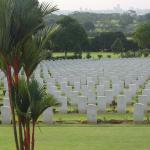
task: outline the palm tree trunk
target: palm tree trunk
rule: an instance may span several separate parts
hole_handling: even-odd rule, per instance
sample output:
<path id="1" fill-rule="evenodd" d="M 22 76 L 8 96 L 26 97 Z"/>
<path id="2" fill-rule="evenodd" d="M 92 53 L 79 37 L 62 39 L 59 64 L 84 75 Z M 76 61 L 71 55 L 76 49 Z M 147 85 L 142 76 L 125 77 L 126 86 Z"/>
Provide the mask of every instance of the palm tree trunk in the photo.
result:
<path id="1" fill-rule="evenodd" d="M 24 144 L 23 142 L 24 146 L 24 149 L 26 150 L 26 132 L 25 125 L 23 125 L 24 138 L 24 142 L 23 140 Z"/>
<path id="2" fill-rule="evenodd" d="M 7 77 L 8 85 L 9 95 L 11 110 L 13 127 L 15 142 L 16 146 L 16 150 L 19 150 L 18 136 L 17 133 L 16 121 L 15 114 L 14 105 L 12 101 L 12 80 L 11 71 L 11 67 L 8 63 L 7 68 Z"/>
<path id="3" fill-rule="evenodd" d="M 33 120 L 32 133 L 32 146 L 31 150 L 34 150 L 35 144 L 35 122 Z"/>
<path id="4" fill-rule="evenodd" d="M 28 136 L 28 147 L 29 149 L 27 150 L 30 150 L 30 122 L 29 122 L 27 130 Z"/>
<path id="5" fill-rule="evenodd" d="M 19 66 L 18 62 L 19 64 L 17 57 L 14 57 L 13 63 L 14 71 L 14 77 L 15 81 L 14 82 L 16 90 L 15 93 L 16 91 L 16 100 L 18 97 L 18 89 L 19 75 L 19 67 L 17 66 Z M 22 129 L 21 119 L 19 115 L 18 117 L 19 129 L 19 138 L 20 150 L 24 150 L 23 146 L 23 142 Z"/>
<path id="6" fill-rule="evenodd" d="M 20 150 L 24 150 L 23 143 L 23 139 L 22 130 L 22 126 L 20 117 L 18 117 L 19 127 L 19 140 L 20 146 Z"/>
<path id="7" fill-rule="evenodd" d="M 26 127 L 24 127 L 24 146 L 25 150 L 27 150 L 27 136 Z"/>
<path id="8" fill-rule="evenodd" d="M 26 124 L 25 137 L 25 150 L 30 150 L 30 122 L 27 122 Z"/>

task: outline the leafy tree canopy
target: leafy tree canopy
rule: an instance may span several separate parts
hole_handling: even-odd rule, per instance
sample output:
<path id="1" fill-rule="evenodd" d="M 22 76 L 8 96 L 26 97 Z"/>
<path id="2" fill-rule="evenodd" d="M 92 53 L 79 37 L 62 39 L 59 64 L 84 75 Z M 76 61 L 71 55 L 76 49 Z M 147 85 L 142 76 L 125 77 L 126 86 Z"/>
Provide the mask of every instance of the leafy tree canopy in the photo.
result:
<path id="1" fill-rule="evenodd" d="M 62 19 L 56 22 L 60 26 L 60 30 L 59 30 L 54 34 L 52 38 L 53 38 L 54 48 L 58 50 L 59 51 L 77 51 L 86 49 L 86 48 L 88 44 L 88 38 L 86 33 L 82 26 L 74 19 L 68 16 L 67 16 Z"/>
<path id="2" fill-rule="evenodd" d="M 112 45 L 111 48 L 113 51 L 114 52 L 122 52 L 124 49 L 122 41 L 118 38 L 117 38 Z"/>
<path id="3" fill-rule="evenodd" d="M 121 32 L 102 32 L 101 34 L 97 36 L 93 39 L 91 44 L 92 48 L 93 49 L 97 49 L 95 50 L 102 49 L 106 49 L 110 50 L 111 48 L 111 46 L 116 39 L 118 38 L 122 40 L 123 42 L 127 40 L 126 39 L 125 35 Z"/>
<path id="4" fill-rule="evenodd" d="M 138 44 L 140 47 L 145 48 L 150 48 L 150 23 L 147 23 L 140 25 L 137 29 L 134 35 L 135 40 Z"/>

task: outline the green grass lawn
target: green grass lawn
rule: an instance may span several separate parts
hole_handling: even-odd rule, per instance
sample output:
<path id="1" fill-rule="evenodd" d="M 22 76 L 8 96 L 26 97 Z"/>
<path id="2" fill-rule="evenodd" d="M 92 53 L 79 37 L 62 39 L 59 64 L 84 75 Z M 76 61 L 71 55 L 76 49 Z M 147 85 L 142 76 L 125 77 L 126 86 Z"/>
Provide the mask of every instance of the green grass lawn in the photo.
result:
<path id="1" fill-rule="evenodd" d="M 103 55 L 103 58 L 107 58 L 109 54 L 110 56 L 111 54 L 111 58 L 117 58 L 121 55 L 117 54 L 116 54 L 109 52 L 92 52 L 90 53 L 92 57 L 92 58 L 97 59 L 98 59 L 98 55 Z M 53 55 L 53 57 L 56 57 L 65 56 L 65 53 L 61 52 L 54 52 Z M 86 58 L 87 53 L 85 52 L 83 52 L 82 55 L 83 58 Z M 75 54 L 72 52 L 67 53 L 68 56 L 72 56 Z"/>
<path id="2" fill-rule="evenodd" d="M 54 121 L 60 121 L 69 122 L 67 123 L 72 122 L 76 122 L 74 121 L 81 122 L 78 124 L 81 124 L 82 121 L 86 121 L 87 119 L 87 118 L 86 114 L 76 114 L 78 113 L 74 114 L 76 113 L 72 114 L 63 114 L 57 113 L 59 114 L 55 114 L 54 117 Z M 124 114 L 114 113 L 111 112 L 109 113 L 98 114 L 97 119 L 99 119 L 104 121 L 108 120 L 107 121 L 113 120 L 111 119 L 116 120 L 133 120 L 133 115 L 132 113 L 128 113 Z"/>
<path id="3" fill-rule="evenodd" d="M 104 124 L 111 123 L 109 122 L 116 123 L 114 122 L 119 123 L 119 121 L 121 125 L 123 123 L 127 124 L 131 124 L 135 123 L 133 121 L 133 113 L 131 112 L 123 114 L 122 114 L 115 112 L 108 112 L 106 113 L 102 113 L 97 115 L 97 117 L 98 123 L 102 123 Z M 56 124 L 58 123 L 59 124 L 66 124 L 64 123 L 71 124 L 86 124 L 87 122 L 87 115 L 85 114 L 71 113 L 73 114 L 64 114 L 58 113 L 54 115 L 54 119 L 53 119 Z M 145 120 L 144 118 L 145 122 L 143 123 L 147 124 L 150 124 L 150 113 L 145 113 Z M 42 121 L 42 117 L 41 116 L 40 121 Z"/>
<path id="4" fill-rule="evenodd" d="M 38 127 L 36 130 L 37 135 L 36 142 L 36 150 L 149 150 L 150 144 L 150 127 L 148 126 L 116 126 L 97 126 L 91 125 L 77 126 L 73 126 L 71 127 L 62 125 L 64 126 L 51 126 L 49 127 L 45 126 L 41 126 L 39 131 Z M 0 127 L 0 150 L 15 150 L 12 133 L 11 127 L 1 126 Z"/>

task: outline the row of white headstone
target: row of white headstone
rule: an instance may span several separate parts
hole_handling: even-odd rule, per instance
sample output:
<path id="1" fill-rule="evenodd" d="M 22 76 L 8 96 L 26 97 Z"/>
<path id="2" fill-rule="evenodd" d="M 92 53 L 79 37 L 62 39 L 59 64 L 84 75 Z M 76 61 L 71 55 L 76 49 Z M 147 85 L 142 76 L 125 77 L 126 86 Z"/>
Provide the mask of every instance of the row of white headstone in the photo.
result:
<path id="1" fill-rule="evenodd" d="M 67 113 L 68 109 L 67 103 L 69 98 L 72 105 L 77 105 L 79 113 L 87 113 L 87 118 L 92 118 L 88 116 L 94 112 L 105 112 L 107 105 L 112 103 L 114 96 L 118 97 L 117 98 L 117 113 L 125 113 L 127 104 L 131 102 L 132 97 L 136 95 L 136 92 L 140 85 L 142 85 L 145 81 L 150 75 L 150 71 L 149 67 L 150 63 L 149 59 L 127 59 L 121 60 L 121 59 L 112 60 L 108 61 L 109 60 L 97 61 L 81 60 L 73 61 L 75 60 L 68 61 L 64 60 L 64 61 L 47 62 L 40 65 L 40 66 L 35 73 L 35 76 L 42 85 L 44 80 L 47 86 L 48 92 L 54 95 L 58 100 L 61 104 L 60 111 L 62 113 Z M 10 124 L 11 117 L 10 112 L 9 101 L 6 95 L 4 99 L 4 104 L 1 109 L 2 119 L 2 123 L 9 122 Z M 147 100 L 150 96 L 150 92 L 147 86 L 147 88 L 143 90 L 143 95 L 139 96 L 139 101 L 141 104 L 136 104 L 134 108 L 134 117 L 137 111 L 139 110 L 135 108 L 138 108 L 141 106 L 141 111 L 144 103 L 145 107 L 145 100 L 143 101 L 144 98 L 147 97 Z M 43 117 L 44 122 L 53 122 L 51 121 L 45 121 L 51 118 L 47 114 L 52 117 L 52 109 L 50 108 L 44 112 Z M 42 66 L 44 79 L 40 77 L 41 68 Z M 4 86 L 7 90 L 7 83 L 4 79 Z M 58 90 L 56 84 L 60 86 L 60 90 Z M 127 90 L 125 86 L 130 86 Z M 109 87 L 112 83 L 112 88 Z M 120 95 L 121 91 L 124 94 Z M 50 76 L 49 71 L 51 71 L 51 75 Z M 136 120 L 137 116 L 133 118 Z"/>
<path id="2" fill-rule="evenodd" d="M 134 105 L 134 121 L 137 122 L 143 122 L 144 120 L 144 105 L 140 103 L 138 103 Z M 87 109 L 87 121 L 90 123 L 97 123 L 97 109 L 96 105 L 92 104 L 88 104 Z M 2 120 L 2 124 L 11 124 L 11 116 L 10 107 L 8 106 L 3 106 L 2 108 L 1 106 Z M 48 124 L 52 124 L 53 122 L 53 110 L 51 107 L 49 108 L 48 109 L 44 111 L 43 116 L 43 122 Z"/>
<path id="3" fill-rule="evenodd" d="M 92 107 L 95 106 L 96 102 L 94 101 L 92 101 L 93 98 L 94 100 L 94 96 L 88 96 L 91 97 L 91 102 L 90 100 L 88 103 L 88 98 L 85 96 L 81 96 L 73 95 L 73 99 L 75 96 L 75 99 L 78 98 L 78 102 L 76 103 L 77 102 L 73 103 L 78 105 L 78 107 L 79 113 L 83 113 L 87 112 L 88 117 L 89 115 L 90 109 L 88 109 L 92 104 Z M 2 109 L 1 107 L 2 119 L 2 123 L 10 123 L 11 120 L 9 102 L 8 98 L 4 98 L 4 103 Z M 127 98 L 125 95 L 119 95 L 117 99 L 117 111 L 120 113 L 124 113 L 126 112 Z M 107 98 L 109 97 L 103 96 L 98 96 L 97 99 L 98 107 L 98 111 L 102 112 L 106 111 L 106 106 L 109 101 L 107 101 Z M 58 92 L 55 96 L 58 98 L 59 102 L 61 102 L 60 112 L 65 113 L 67 113 L 67 97 L 64 97 L 60 95 L 59 96 L 57 95 L 58 93 L 60 94 L 60 92 Z M 135 94 L 137 89 L 135 84 L 128 84 L 130 85 L 129 90 L 131 86 L 133 91 L 130 93 L 134 93 L 133 95 Z M 51 111 L 48 111 L 44 112 L 44 114 L 45 117 L 42 118 L 45 120 L 47 120 L 43 118 L 48 118 L 47 113 Z M 149 93 L 147 88 L 144 90 L 148 92 L 146 93 Z M 6 97 L 8 97 L 8 92 L 6 92 Z M 109 94 L 111 90 L 107 90 L 107 91 Z M 75 95 L 77 92 L 77 91 L 73 91 Z M 141 97 L 148 96 L 146 95 L 142 95 Z M 138 110 L 136 108 L 135 106 L 135 110 Z M 111 93 L 111 97 L 112 99 L 112 95 Z M 53 113 L 48 113 L 51 114 Z M 136 111 L 135 112 L 136 115 Z M 7 115 L 6 113 L 7 111 Z M 7 87 L 7 84 L 6 85 Z"/>
<path id="4" fill-rule="evenodd" d="M 117 98 L 117 113 L 125 113 L 127 104 L 132 102 L 132 97 L 135 96 L 137 91 L 140 86 L 144 84 L 145 80 L 150 76 L 150 69 L 149 67 L 150 63 L 149 59 L 115 59 L 111 60 L 104 60 L 100 61 L 86 60 L 62 60 L 58 61 L 44 62 L 45 65 L 41 64 L 44 74 L 44 81 L 46 81 L 48 91 L 56 97 L 62 105 L 61 104 L 60 111 L 62 113 L 67 113 L 68 107 L 67 109 L 67 104 L 68 98 L 72 105 L 76 105 L 78 109 L 79 113 L 87 113 L 87 117 L 90 123 L 90 114 L 96 118 L 97 111 L 100 112 L 105 112 L 107 105 L 112 103 L 114 96 L 118 97 Z M 134 121 L 143 121 L 144 117 L 143 108 L 143 103 L 138 103 L 134 105 Z M 41 69 L 38 69 L 36 75 L 37 79 L 41 78 L 38 75 Z M 56 84 L 60 86 L 60 89 L 57 88 Z M 52 76 L 48 75 L 50 70 L 51 75 Z M 109 88 L 111 84 L 112 88 Z M 128 86 L 128 89 L 124 88 Z M 92 114 L 95 113 L 95 115 Z"/>
<path id="5" fill-rule="evenodd" d="M 137 122 L 135 123 L 139 122 L 139 123 L 144 121 L 144 105 L 140 103 L 136 103 L 134 106 L 134 111 L 133 115 L 134 113 L 133 117 L 134 115 L 133 119 L 134 117 L 134 122 Z M 87 122 L 90 123 L 97 123 L 97 109 L 96 105 L 92 104 L 88 104 L 87 107 Z M 52 108 L 48 108 L 43 114 L 43 122 L 48 124 L 52 124 L 53 122 L 53 112 Z"/>

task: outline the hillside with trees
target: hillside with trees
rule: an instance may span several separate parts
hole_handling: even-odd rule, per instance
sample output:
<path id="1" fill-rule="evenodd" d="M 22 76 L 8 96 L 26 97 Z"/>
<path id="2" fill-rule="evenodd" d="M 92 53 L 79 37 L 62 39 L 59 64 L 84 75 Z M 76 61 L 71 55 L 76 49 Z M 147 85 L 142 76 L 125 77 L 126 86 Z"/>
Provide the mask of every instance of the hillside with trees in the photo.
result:
<path id="1" fill-rule="evenodd" d="M 66 27 L 61 29 L 54 37 L 54 43 L 53 47 L 53 51 L 63 52 L 67 52 L 72 51 L 70 52 L 80 53 L 83 51 L 107 51 L 112 52 L 112 46 L 117 39 L 122 43 L 123 47 L 123 51 L 136 51 L 142 48 L 138 43 L 138 41 L 134 39 L 134 34 L 140 25 L 143 24 L 148 23 L 150 20 L 150 12 L 149 14 L 141 15 L 137 15 L 136 11 L 130 10 L 125 13 L 121 14 L 117 13 L 107 14 L 101 14 L 85 12 L 75 12 L 67 16 L 63 15 L 58 15 L 54 14 L 46 17 L 45 20 L 48 26 L 50 26 L 54 24 L 56 24 L 60 25 L 62 21 L 66 22 Z M 72 28 L 65 18 L 69 17 L 68 18 L 76 23 L 74 24 Z M 85 37 L 84 41 L 81 45 L 82 39 L 82 34 L 84 38 Z M 65 40 L 66 38 L 70 40 Z M 65 43 L 67 42 L 65 41 L 71 41 L 69 42 Z M 86 39 L 87 37 L 88 35 L 88 39 Z"/>

